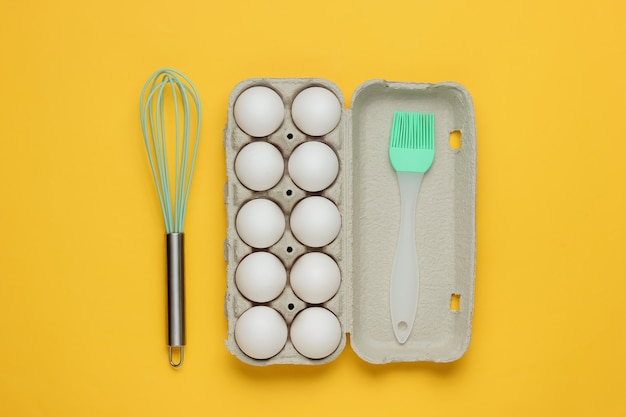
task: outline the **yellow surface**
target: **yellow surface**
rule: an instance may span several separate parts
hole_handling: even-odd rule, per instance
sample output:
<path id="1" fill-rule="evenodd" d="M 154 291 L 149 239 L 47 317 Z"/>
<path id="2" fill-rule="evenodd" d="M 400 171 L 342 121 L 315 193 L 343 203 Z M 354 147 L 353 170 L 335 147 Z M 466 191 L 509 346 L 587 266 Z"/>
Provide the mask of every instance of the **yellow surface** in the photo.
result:
<path id="1" fill-rule="evenodd" d="M 623 122 L 626 109 L 626 4 L 620 0 L 570 1 L 317 1 L 41 1 L 3 1 L 0 7 L 0 342 L 0 416 L 262 416 L 379 415 L 468 416 L 626 416 L 626 264 L 626 166 Z M 362 362 L 348 347 L 334 363 L 320 367 L 249 368 L 225 350 L 226 322 L 222 312 L 226 273 L 221 250 L 226 228 L 222 192 L 225 176 L 222 135 L 229 92 L 238 81 L 258 76 L 327 78 L 338 84 L 348 100 L 359 83 L 374 78 L 410 81 L 458 81 L 474 95 L 478 139 L 477 272 L 473 338 L 467 354 L 456 363 L 376 366 Z M 139 92 L 150 74 L 163 65 L 184 71 L 198 86 L 204 107 L 203 136 L 186 220 L 188 349 L 184 368 L 174 371 L 166 362 L 163 225 L 137 119 Z"/>

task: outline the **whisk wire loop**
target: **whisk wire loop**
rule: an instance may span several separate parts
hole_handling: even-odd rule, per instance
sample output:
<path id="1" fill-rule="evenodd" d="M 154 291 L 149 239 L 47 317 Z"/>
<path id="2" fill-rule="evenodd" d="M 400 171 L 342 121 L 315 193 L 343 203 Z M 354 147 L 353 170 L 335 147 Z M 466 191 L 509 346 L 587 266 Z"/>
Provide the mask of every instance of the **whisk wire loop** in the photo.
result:
<path id="1" fill-rule="evenodd" d="M 201 122 L 201 107 L 197 90 L 188 78 L 176 70 L 166 68 L 157 71 L 148 79 L 141 93 L 140 108 L 140 117 L 144 140 L 165 223 L 166 233 L 183 232 L 186 208 L 197 152 Z M 175 143 L 174 166 L 174 182 L 170 185 L 169 159 L 166 137 L 165 95 L 169 93 L 173 99 Z M 195 124 L 195 138 L 191 139 L 193 106 L 195 109 L 196 117 Z"/>

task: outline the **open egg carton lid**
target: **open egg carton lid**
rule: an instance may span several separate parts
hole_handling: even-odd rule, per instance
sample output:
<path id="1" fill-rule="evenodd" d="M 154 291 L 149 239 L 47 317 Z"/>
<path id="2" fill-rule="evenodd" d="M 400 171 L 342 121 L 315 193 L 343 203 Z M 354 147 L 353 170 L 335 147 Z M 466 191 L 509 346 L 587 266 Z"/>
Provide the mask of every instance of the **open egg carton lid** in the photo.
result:
<path id="1" fill-rule="evenodd" d="M 468 348 L 471 335 L 475 271 L 476 134 L 472 100 L 466 89 L 457 83 L 447 82 L 435 84 L 376 80 L 368 81 L 359 86 L 353 95 L 350 108 L 346 110 L 342 93 L 335 84 L 323 79 L 260 78 L 245 80 L 236 86 L 230 96 L 224 140 L 228 181 L 225 188 L 228 224 L 225 245 L 225 258 L 228 264 L 225 312 L 228 322 L 227 348 L 241 361 L 254 365 L 289 364 L 323 364 L 335 360 L 345 347 L 348 332 L 353 350 L 365 361 L 376 364 L 419 361 L 450 362 L 462 356 Z M 341 342 L 335 351 L 322 359 L 310 359 L 299 353 L 289 338 L 280 352 L 268 359 L 254 359 L 244 353 L 235 341 L 235 326 L 239 317 L 256 304 L 242 296 L 235 283 L 235 272 L 240 261 L 254 250 L 239 238 L 235 225 L 237 213 L 243 204 L 255 198 L 267 198 L 277 203 L 285 214 L 287 227 L 281 239 L 266 250 L 282 260 L 288 274 L 295 260 L 312 249 L 301 244 L 293 235 L 289 226 L 289 216 L 295 204 L 311 194 L 299 189 L 286 172 L 276 186 L 264 192 L 253 192 L 240 184 L 233 168 L 240 148 L 256 140 L 268 141 L 281 151 L 286 164 L 291 153 L 298 145 L 311 140 L 320 140 L 332 147 L 339 159 L 339 174 L 333 185 L 318 194 L 336 203 L 341 215 L 341 229 L 336 239 L 328 245 L 317 249 L 331 256 L 338 263 L 341 273 L 341 284 L 337 295 L 322 305 L 337 316 L 342 328 Z M 389 287 L 400 222 L 400 199 L 396 174 L 389 161 L 389 143 L 393 114 L 397 111 L 433 113 L 435 118 L 435 156 L 433 164 L 424 177 L 416 208 L 416 243 L 420 271 L 419 294 L 415 321 L 408 340 L 401 344 L 395 339 L 390 314 Z M 281 126 L 269 136 L 257 139 L 249 137 L 237 125 L 232 111 L 240 93 L 253 86 L 266 86 L 278 93 L 284 103 L 285 115 Z M 298 93 L 311 86 L 323 87 L 334 93 L 341 103 L 342 113 L 338 126 L 324 137 L 308 137 L 297 128 L 291 117 L 291 104 Z M 279 312 L 289 327 L 298 313 L 311 306 L 298 298 L 287 283 L 285 290 L 271 302 L 263 303 Z"/>

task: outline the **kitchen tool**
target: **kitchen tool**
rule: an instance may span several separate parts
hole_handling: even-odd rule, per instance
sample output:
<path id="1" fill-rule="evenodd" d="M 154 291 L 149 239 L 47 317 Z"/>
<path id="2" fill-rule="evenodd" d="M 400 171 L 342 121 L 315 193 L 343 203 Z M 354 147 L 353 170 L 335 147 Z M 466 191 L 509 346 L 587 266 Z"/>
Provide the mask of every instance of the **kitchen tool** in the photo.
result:
<path id="1" fill-rule="evenodd" d="M 169 359 L 171 366 L 178 367 L 183 364 L 185 339 L 184 292 L 184 235 L 183 231 L 186 208 L 198 146 L 201 122 L 201 105 L 196 88 L 186 76 L 173 69 L 165 68 L 157 71 L 148 79 L 142 91 L 140 101 L 140 118 L 145 144 L 165 223 L 167 259 L 168 305 L 168 333 Z M 172 357 L 177 347 L 179 352 L 179 358 L 176 363 Z M 165 139 L 168 134 L 173 135 L 175 139 L 172 144 Z M 174 173 L 170 172 L 170 162 L 174 159 Z"/>
<path id="2" fill-rule="evenodd" d="M 417 257 L 415 234 L 416 202 L 424 174 L 431 167 L 434 157 L 434 115 L 409 112 L 395 112 L 392 126 L 389 151 L 390 161 L 397 175 L 401 199 L 400 230 L 392 270 L 390 286 L 390 307 L 394 334 L 398 342 L 402 344 L 406 342 L 411 332 L 415 318 L 419 293 L 419 269 Z"/>

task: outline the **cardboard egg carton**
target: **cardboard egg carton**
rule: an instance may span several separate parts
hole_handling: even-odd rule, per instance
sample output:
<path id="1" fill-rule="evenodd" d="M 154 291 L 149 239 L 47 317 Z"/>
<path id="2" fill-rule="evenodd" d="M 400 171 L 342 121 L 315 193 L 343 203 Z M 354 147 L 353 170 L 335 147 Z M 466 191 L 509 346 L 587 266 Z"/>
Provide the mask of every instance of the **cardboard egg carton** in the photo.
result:
<path id="1" fill-rule="evenodd" d="M 346 110 L 342 93 L 335 84 L 323 79 L 262 79 L 245 80 L 235 87 L 230 96 L 224 141 L 228 179 L 225 190 L 228 225 L 224 251 L 227 264 L 227 285 L 225 311 L 228 323 L 227 346 L 231 353 L 244 362 L 254 365 L 287 364 L 323 364 L 335 360 L 345 347 L 348 332 L 352 348 L 363 360 L 375 364 L 422 361 L 447 362 L 457 360 L 467 350 L 471 334 L 475 271 L 476 134 L 473 107 L 470 95 L 460 84 L 446 82 L 437 84 L 388 82 L 380 80 L 367 81 L 355 90 L 350 108 Z M 336 203 L 343 218 L 339 237 L 327 246 L 317 249 L 333 257 L 340 267 L 342 280 L 338 294 L 322 305 L 338 317 L 344 333 L 338 348 L 324 359 L 311 359 L 301 356 L 288 339 L 282 351 L 272 358 L 261 360 L 250 358 L 239 349 L 234 336 L 235 323 L 243 312 L 255 305 L 240 294 L 235 283 L 235 272 L 239 262 L 254 250 L 239 238 L 235 226 L 236 213 L 244 203 L 255 198 L 268 198 L 280 206 L 286 217 L 286 232 L 276 244 L 267 249 L 282 261 L 288 272 L 298 257 L 311 250 L 300 243 L 289 231 L 289 214 L 297 202 L 310 195 L 321 195 Z M 420 269 L 419 296 L 415 322 L 408 340 L 403 345 L 397 342 L 392 327 L 389 302 L 389 287 L 400 222 L 400 197 L 396 175 L 389 160 L 388 151 L 394 111 L 426 112 L 435 114 L 435 160 L 424 178 L 416 207 L 416 244 Z M 265 140 L 273 144 L 282 152 L 286 166 L 290 153 L 300 144 L 311 139 L 320 140 L 332 147 L 339 157 L 340 166 L 338 178 L 329 188 L 319 193 L 309 193 L 299 189 L 289 177 L 287 169 L 278 184 L 268 191 L 254 192 L 242 186 L 234 172 L 234 162 L 238 152 L 244 145 L 255 140 Z M 270 87 L 281 96 L 285 107 L 284 121 L 278 130 L 266 138 L 256 139 L 247 135 L 238 127 L 233 115 L 233 107 L 238 96 L 248 88 L 257 85 Z M 335 93 L 342 105 L 342 118 L 335 130 L 320 138 L 310 138 L 298 130 L 290 116 L 291 103 L 299 92 L 310 86 L 324 87 Z M 265 304 L 277 310 L 289 325 L 297 314 L 309 306 L 294 294 L 288 284 L 278 299 Z M 457 131 L 461 133 L 461 147 L 450 146 L 450 133 Z"/>

